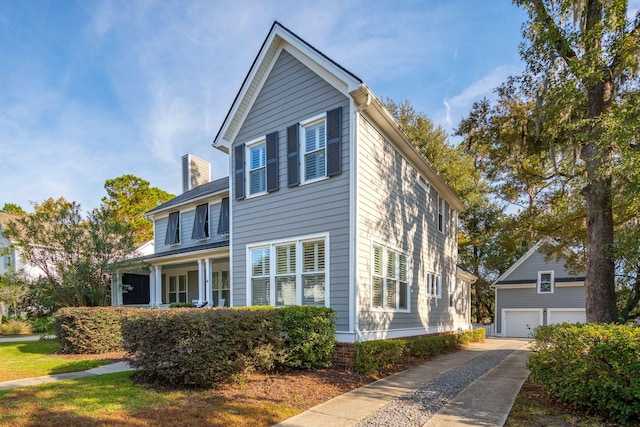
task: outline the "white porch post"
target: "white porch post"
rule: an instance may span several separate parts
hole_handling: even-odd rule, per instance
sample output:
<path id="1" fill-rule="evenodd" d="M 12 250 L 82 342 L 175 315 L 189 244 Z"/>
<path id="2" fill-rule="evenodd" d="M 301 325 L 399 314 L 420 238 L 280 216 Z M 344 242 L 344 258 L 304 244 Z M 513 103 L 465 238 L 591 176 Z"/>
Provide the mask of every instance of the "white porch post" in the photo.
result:
<path id="1" fill-rule="evenodd" d="M 198 265 L 198 307 L 206 300 L 205 289 L 206 276 L 205 265 L 205 259 L 200 259 L 197 261 Z"/>
<path id="2" fill-rule="evenodd" d="M 213 266 L 211 258 L 207 258 L 205 261 L 206 281 L 205 285 L 206 289 L 206 299 L 208 308 L 213 306 L 213 301 L 212 278 L 212 274 Z"/>
<path id="3" fill-rule="evenodd" d="M 155 269 L 155 292 L 154 294 L 155 298 L 154 305 L 155 307 L 159 307 L 162 303 L 162 273 L 161 275 L 162 267 L 160 266 L 156 266 Z"/>
<path id="4" fill-rule="evenodd" d="M 150 266 L 149 269 L 150 273 L 149 292 L 150 298 L 149 302 L 149 306 L 153 307 L 155 303 L 156 298 L 155 297 L 155 279 L 156 281 L 155 272 L 155 266 Z"/>
<path id="5" fill-rule="evenodd" d="M 112 297 L 113 305 L 118 306 L 123 306 L 123 296 L 122 291 L 123 293 L 122 280 L 122 273 L 118 271 L 115 276 L 115 286 L 112 286 L 113 295 Z"/>

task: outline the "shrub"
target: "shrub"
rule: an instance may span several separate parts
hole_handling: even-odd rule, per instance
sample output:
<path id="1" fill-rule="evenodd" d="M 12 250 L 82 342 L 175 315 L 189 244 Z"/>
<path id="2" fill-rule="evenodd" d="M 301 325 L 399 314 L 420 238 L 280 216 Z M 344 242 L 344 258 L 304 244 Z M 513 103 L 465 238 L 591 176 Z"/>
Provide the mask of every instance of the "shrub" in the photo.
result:
<path id="1" fill-rule="evenodd" d="M 37 317 L 32 319 L 31 322 L 32 330 L 39 333 L 52 334 L 54 333 L 54 316 L 47 316 L 45 317 Z"/>
<path id="2" fill-rule="evenodd" d="M 417 358 L 428 359 L 452 351 L 469 342 L 484 342 L 486 332 L 483 328 L 458 334 L 448 334 L 424 336 L 405 340 L 384 340 L 360 342 L 356 344 L 356 359 L 353 367 L 356 372 L 373 375 L 378 375 L 382 370 L 387 369 L 400 362 L 404 356 L 410 355 Z"/>
<path id="3" fill-rule="evenodd" d="M 141 310 L 140 316 L 123 319 L 122 330 L 124 347 L 133 358 L 132 366 L 138 369 L 133 377 L 137 381 L 172 387 L 211 387 L 217 383 L 231 380 L 250 370 L 268 371 L 284 360 L 280 318 L 275 309 L 183 309 L 170 310 Z"/>
<path id="4" fill-rule="evenodd" d="M 620 325 L 592 324 L 563 324 L 559 325 L 537 327 L 533 334 L 534 342 L 527 364 L 533 379 L 558 399 L 620 422 L 638 421 L 640 417 L 640 328 Z"/>
<path id="5" fill-rule="evenodd" d="M 141 310 L 115 307 L 66 307 L 57 311 L 54 317 L 54 329 L 63 353 L 86 354 L 95 354 L 123 350 L 120 321 L 124 315 L 133 315 Z"/>
<path id="6" fill-rule="evenodd" d="M 3 329 L 7 334 L 12 335 L 26 335 L 31 333 L 31 326 L 26 321 L 12 319 L 7 322 L 6 325 L 3 325 Z"/>
<path id="7" fill-rule="evenodd" d="M 353 369 L 357 372 L 372 375 L 377 375 L 383 370 L 391 367 L 401 361 L 407 348 L 407 340 L 393 339 L 395 340 L 381 340 L 360 342 L 356 344 L 356 355 Z"/>
<path id="8" fill-rule="evenodd" d="M 311 370 L 331 366 L 333 354 L 335 349 L 335 321 L 337 314 L 331 308 L 304 306 L 289 306 L 277 310 L 281 319 L 287 354 L 286 366 Z"/>

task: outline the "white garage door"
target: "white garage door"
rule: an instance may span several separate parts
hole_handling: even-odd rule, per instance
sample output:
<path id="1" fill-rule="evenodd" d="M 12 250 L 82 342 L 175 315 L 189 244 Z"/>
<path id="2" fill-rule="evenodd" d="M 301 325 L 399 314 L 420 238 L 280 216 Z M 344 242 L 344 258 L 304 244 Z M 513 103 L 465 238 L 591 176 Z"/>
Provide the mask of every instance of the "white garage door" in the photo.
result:
<path id="1" fill-rule="evenodd" d="M 504 335 L 507 337 L 529 337 L 535 328 L 541 324 L 542 309 L 525 310 L 513 309 L 503 309 L 503 323 Z"/>
<path id="2" fill-rule="evenodd" d="M 586 323 L 586 314 L 584 309 L 548 309 L 548 317 L 547 322 L 549 325 L 554 324 L 566 322 L 571 323 Z"/>

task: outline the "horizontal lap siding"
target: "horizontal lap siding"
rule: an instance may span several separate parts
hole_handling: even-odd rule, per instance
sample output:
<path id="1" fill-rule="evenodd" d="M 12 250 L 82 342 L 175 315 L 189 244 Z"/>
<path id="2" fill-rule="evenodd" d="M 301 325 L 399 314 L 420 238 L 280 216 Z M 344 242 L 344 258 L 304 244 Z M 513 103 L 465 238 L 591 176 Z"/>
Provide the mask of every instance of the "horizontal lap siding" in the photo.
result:
<path id="1" fill-rule="evenodd" d="M 545 255 L 539 252 L 535 252 L 511 273 L 505 280 L 537 280 L 539 270 L 540 271 L 554 271 L 554 276 L 556 279 L 560 278 L 573 277 L 574 275 L 569 273 L 565 267 L 563 259 L 559 261 L 552 257 L 548 262 L 545 262 Z M 584 276 L 584 273 L 578 275 Z"/>
<path id="2" fill-rule="evenodd" d="M 417 171 L 366 119 L 360 118 L 358 145 L 358 220 L 359 231 L 358 240 L 359 327 L 363 331 L 437 327 L 448 329 L 456 318 L 449 309 L 449 285 L 455 278 L 455 239 L 444 235 L 437 230 L 437 192 L 432 189 L 428 192 L 417 184 Z M 371 241 L 372 237 L 407 252 L 411 258 L 410 313 L 394 312 L 380 312 L 371 309 Z M 439 273 L 443 281 L 442 299 L 426 296 L 426 272 Z M 447 225 L 452 226 L 450 219 L 447 215 Z"/>
<path id="3" fill-rule="evenodd" d="M 557 286 L 557 283 L 553 293 L 545 294 L 538 294 L 535 284 L 528 288 L 497 289 L 496 317 L 495 319 L 498 333 L 502 333 L 502 309 L 522 309 L 533 308 L 537 309 L 560 308 L 585 308 L 585 286 Z"/>
<path id="4" fill-rule="evenodd" d="M 329 264 L 330 304 L 338 313 L 337 330 L 348 330 L 349 292 L 349 100 L 287 52 L 283 51 L 274 66 L 235 140 L 234 145 L 253 140 L 274 131 L 278 131 L 279 141 L 279 190 L 265 195 L 238 201 L 231 194 L 232 212 L 232 233 L 234 305 L 246 305 L 247 278 L 246 273 L 246 245 L 322 233 L 330 233 Z M 325 180 L 291 188 L 287 187 L 286 127 L 323 113 L 339 106 L 343 108 L 342 127 L 342 174 Z"/>

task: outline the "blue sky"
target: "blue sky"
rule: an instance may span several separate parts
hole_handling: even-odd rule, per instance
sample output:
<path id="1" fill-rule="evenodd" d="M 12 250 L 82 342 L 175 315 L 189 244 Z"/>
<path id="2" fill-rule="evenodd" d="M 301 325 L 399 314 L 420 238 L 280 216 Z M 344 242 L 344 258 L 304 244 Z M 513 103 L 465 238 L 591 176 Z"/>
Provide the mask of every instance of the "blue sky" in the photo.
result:
<path id="1" fill-rule="evenodd" d="M 518 51 L 525 14 L 509 1 L 436 0 L 422 1 L 245 1 L 241 0 L 173 1 L 131 0 L 116 1 L 8 0 L 0 2 L 0 203 L 16 203 L 31 212 L 31 203 L 58 196 L 81 203 L 84 211 L 100 206 L 105 180 L 130 173 L 176 195 L 181 191 L 180 158 L 187 152 L 212 162 L 212 179 L 228 174 L 227 156 L 210 146 L 248 70 L 275 19 L 365 81 L 380 99 L 410 100 L 414 107 L 451 132 L 469 111 L 473 102 L 491 94 L 507 76 L 523 70 Z"/>

